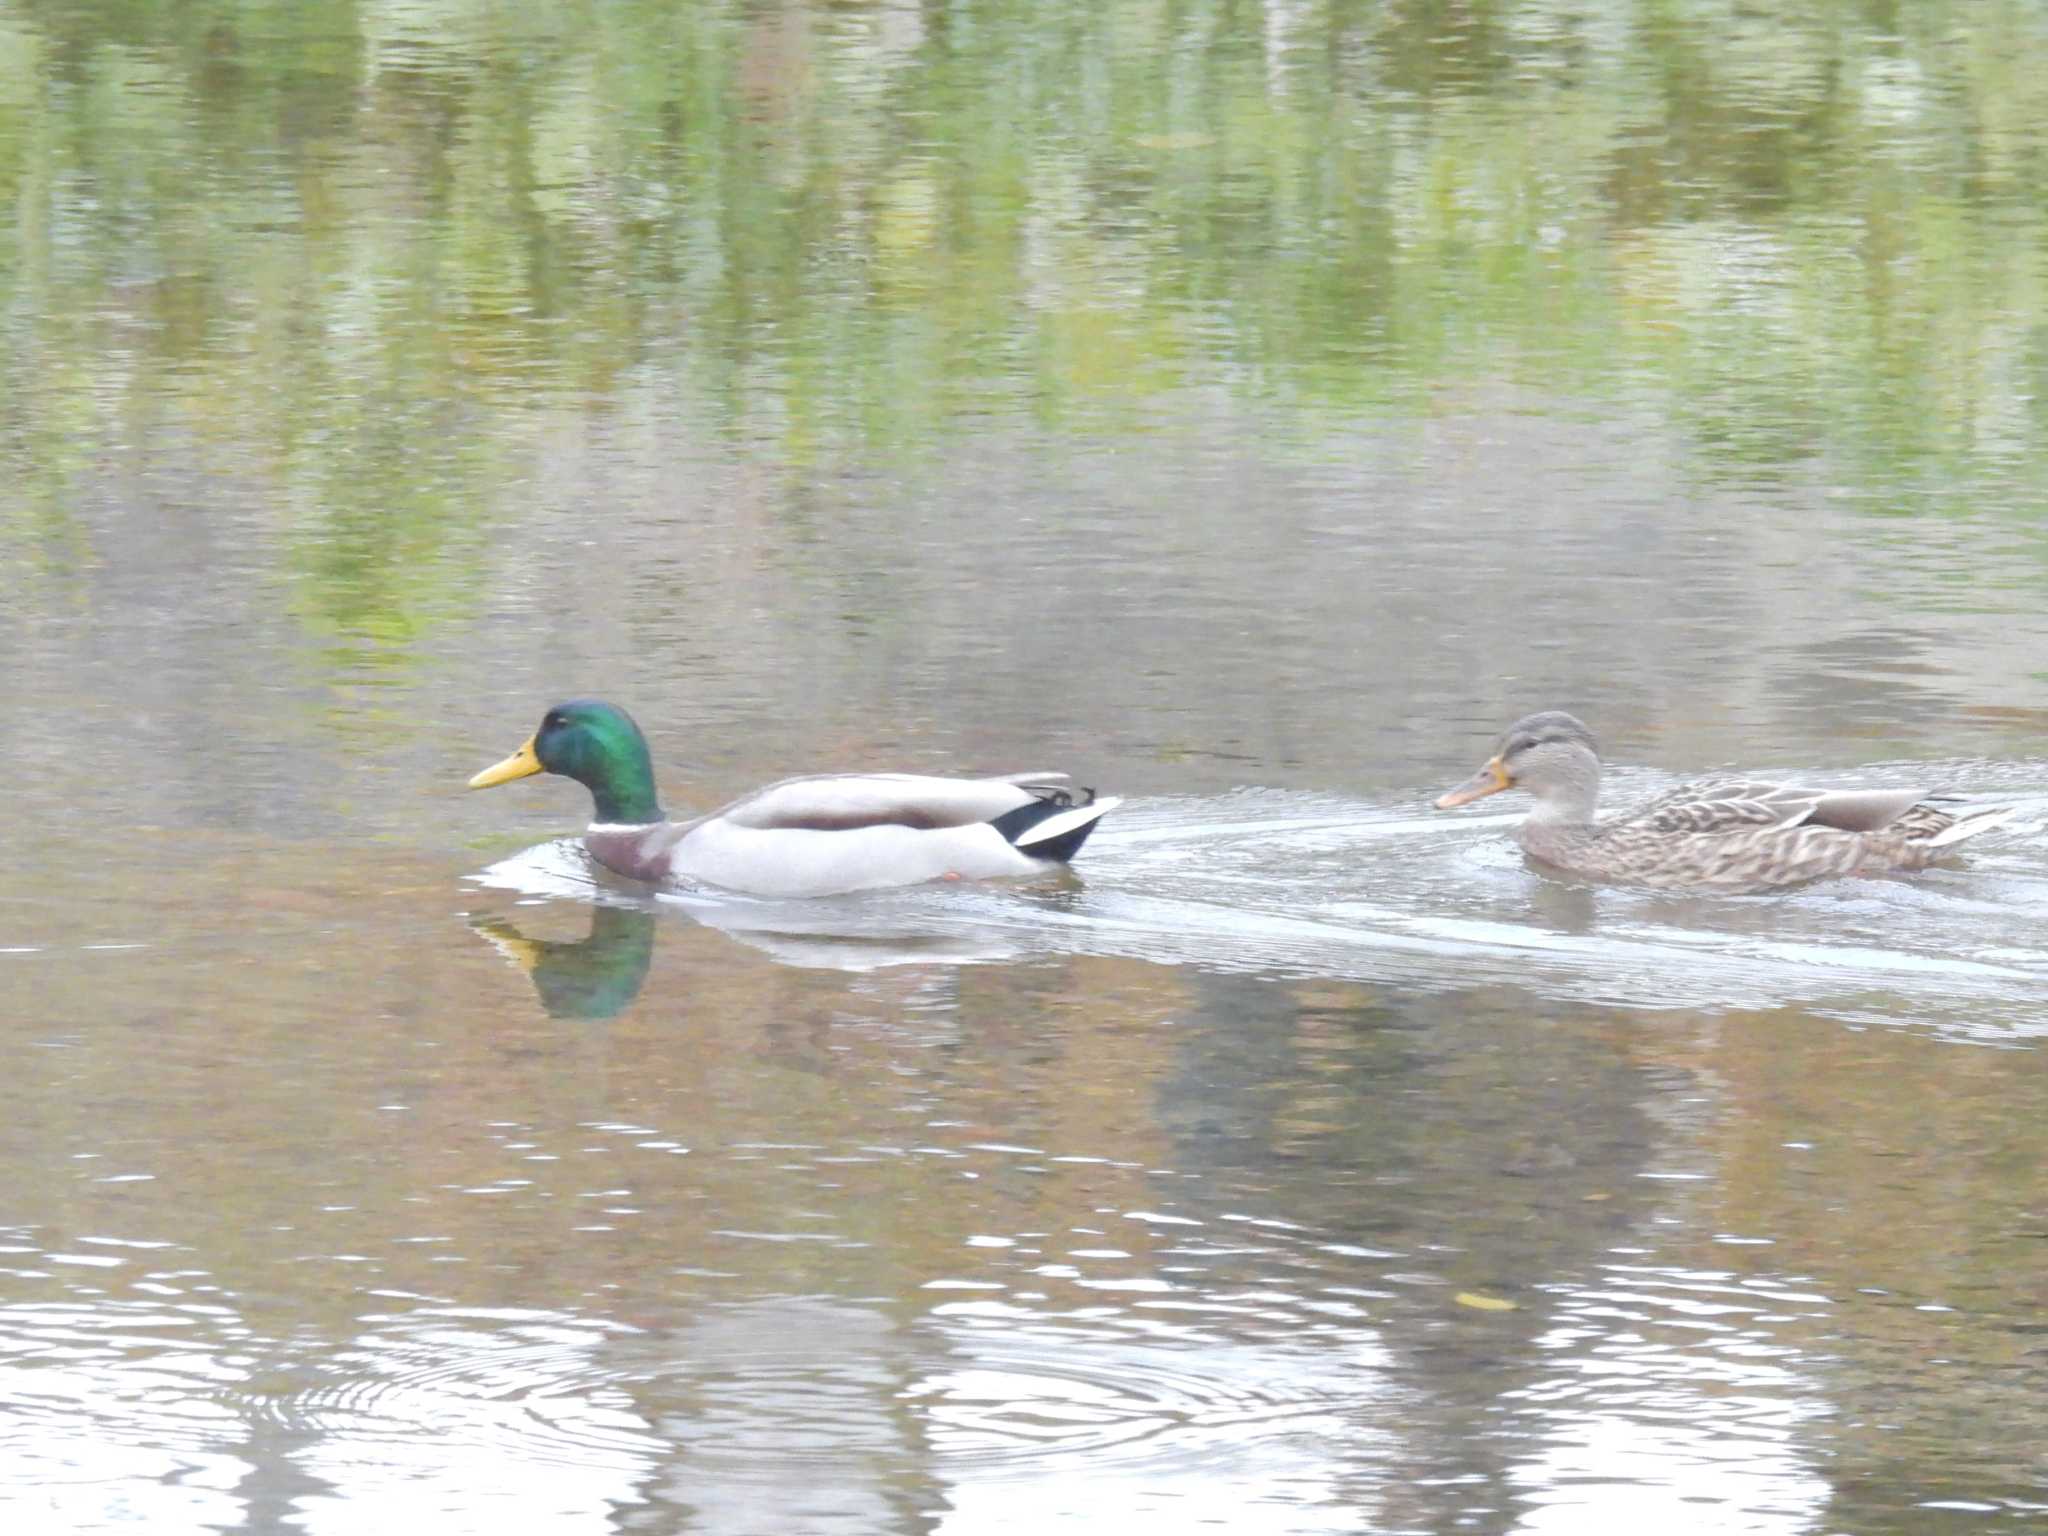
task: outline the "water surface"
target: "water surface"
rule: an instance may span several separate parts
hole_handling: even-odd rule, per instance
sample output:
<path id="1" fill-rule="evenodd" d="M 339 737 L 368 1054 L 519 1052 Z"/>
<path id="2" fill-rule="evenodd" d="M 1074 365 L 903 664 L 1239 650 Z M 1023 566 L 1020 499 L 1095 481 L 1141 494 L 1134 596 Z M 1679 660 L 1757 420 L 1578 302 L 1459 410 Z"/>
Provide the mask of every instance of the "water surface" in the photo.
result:
<path id="1" fill-rule="evenodd" d="M 10 1531 L 1162 1531 L 1981 1531 L 2048 1519 L 2044 1343 L 2048 776 L 2043 23 L 2032 7 L 1363 6 L 1255 5 L 14 6 L 0 25 L 0 754 L 9 810 L 0 881 L 0 1503 Z M 786 904 L 624 887 L 566 842 L 585 806 L 561 780 L 463 793 L 560 696 L 592 692 L 635 711 L 678 811 L 801 768 L 1060 769 L 1127 799 L 1067 879 Z M 1429 812 L 1517 713 L 1548 705 L 1594 723 L 1617 802 L 1713 767 L 1952 790 L 2022 807 L 2014 826 L 1929 875 L 1710 899 L 1580 886 L 1525 865 L 1500 814 Z"/>

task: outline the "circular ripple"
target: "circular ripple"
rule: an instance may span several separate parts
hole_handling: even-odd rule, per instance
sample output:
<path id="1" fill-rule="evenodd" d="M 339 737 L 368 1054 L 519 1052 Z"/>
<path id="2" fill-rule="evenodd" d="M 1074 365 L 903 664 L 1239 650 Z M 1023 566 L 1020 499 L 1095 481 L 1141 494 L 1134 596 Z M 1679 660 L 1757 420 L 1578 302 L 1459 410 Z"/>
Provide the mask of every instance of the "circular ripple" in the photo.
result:
<path id="1" fill-rule="evenodd" d="M 950 1304 L 907 1325 L 877 1306 L 822 1298 L 776 1298 L 706 1309 L 677 1330 L 628 1342 L 650 1356 L 649 1399 L 665 1402 L 659 1426 L 682 1452 L 677 1496 L 704 1530 L 864 1531 L 906 1528 L 905 1489 L 934 1488 L 968 1529 L 1031 1532 L 1084 1517 L 1100 1529 L 1261 1516 L 1286 1508 L 1291 1531 L 1356 1530 L 1356 1518 L 1332 1480 L 1392 1451 L 1375 1426 L 1393 1396 L 1376 1341 L 1364 1333 L 1323 1330 L 1265 1342 L 1228 1340 L 1209 1330 L 1119 1312 L 1051 1317 L 1003 1301 Z"/>
<path id="2" fill-rule="evenodd" d="M 905 1396 L 920 1405 L 932 1444 L 950 1460 L 985 1464 L 1135 1461 L 1157 1467 L 1229 1461 L 1237 1451 L 1262 1459 L 1287 1442 L 1319 1446 L 1325 1457 L 1341 1443 L 1352 1456 L 1375 1435 L 1369 1426 L 1392 1394 L 1383 1350 L 1366 1331 L 1306 1331 L 1292 1339 L 1225 1338 L 1205 1329 L 1128 1315 L 1052 1320 L 1004 1302 L 978 1302 L 940 1309 L 932 1324 L 943 1331 L 948 1361 L 925 1372 Z"/>
<path id="3" fill-rule="evenodd" d="M 251 1414 L 319 1437 L 320 1453 L 358 1462 L 367 1448 L 388 1456 L 432 1440 L 431 1457 L 462 1451 L 553 1467 L 636 1467 L 661 1451 L 608 1354 L 622 1328 L 539 1312 L 449 1309 L 374 1320 L 377 1330 L 318 1360 L 317 1381 L 248 1399 Z"/>
<path id="4" fill-rule="evenodd" d="M 291 1461 L 316 1488 L 294 1500 L 304 1529 L 314 1533 L 372 1529 L 371 1513 L 388 1512 L 384 1528 L 403 1528 L 428 1509 L 473 1525 L 515 1529 L 598 1522 L 619 1506 L 638 1501 L 647 1478 L 668 1452 L 607 1357 L 621 1329 L 538 1311 L 434 1309 L 366 1321 L 370 1329 L 354 1343 L 295 1367 L 289 1384 L 244 1395 L 240 1406 L 253 1419 L 274 1425 L 293 1446 Z"/>

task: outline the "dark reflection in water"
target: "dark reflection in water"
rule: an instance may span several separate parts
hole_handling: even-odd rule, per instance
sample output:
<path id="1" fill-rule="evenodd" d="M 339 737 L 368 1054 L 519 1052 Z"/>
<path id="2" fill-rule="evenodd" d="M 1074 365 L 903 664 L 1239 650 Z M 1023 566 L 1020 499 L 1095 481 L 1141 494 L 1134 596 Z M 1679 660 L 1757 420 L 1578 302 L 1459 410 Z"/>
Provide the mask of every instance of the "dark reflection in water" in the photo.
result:
<path id="1" fill-rule="evenodd" d="M 0 1172 L 17 1192 L 0 1262 L 6 1460 L 41 1487 L 113 1487 L 157 1521 L 353 1529 L 351 1511 L 420 1507 L 657 1527 L 1024 1530 L 1092 1517 L 1175 1526 L 1199 1515 L 1298 1530 L 1582 1527 L 1616 1507 L 1680 1524 L 1701 1499 L 1733 1528 L 1924 1530 L 1919 1501 L 1952 1491 L 2017 1522 L 2037 1492 L 2038 1405 L 2021 1389 L 2032 1313 L 2030 1187 L 2000 1172 L 2044 1118 L 2031 1055 L 1968 1048 L 1904 1029 L 1853 1031 L 1799 1010 L 1630 1012 L 1503 981 L 1435 988 L 1233 969 L 1218 938 L 1209 964 L 1039 949 L 1012 963 L 961 964 L 907 950 L 889 965 L 789 965 L 679 912 L 560 904 L 477 925 L 530 966 L 541 1004 L 428 890 L 386 898 L 412 964 L 341 989 L 304 965 L 304 946 L 249 939 L 220 960 L 267 1009 L 214 1008 L 204 992 L 157 986 L 146 949 L 51 966 L 37 1026 L 6 1043 L 12 1124 Z M 1092 885 L 1042 894 L 1084 937 L 1131 870 L 1112 857 Z M 1946 1416 L 1958 1393 L 2008 1426 L 2002 1455 Z M 964 918 L 1043 899 L 940 891 Z M 138 1026 L 152 1057 L 146 1092 L 134 1088 Z M 333 902 L 309 912 L 308 933 L 344 920 Z"/>
<path id="2" fill-rule="evenodd" d="M 637 997 L 648 973 L 654 951 L 656 920 L 651 912 L 600 903 L 591 907 L 589 934 L 579 941 L 528 940 L 511 921 L 491 917 L 472 919 L 472 926 L 529 976 L 542 1005 L 553 1017 L 598 1020 L 613 1017 Z"/>
<path id="3" fill-rule="evenodd" d="M 1498 827 L 1312 795 L 1140 798 L 1075 883 L 921 889 L 835 905 L 676 900 L 625 908 L 557 843 L 499 862 L 485 888 L 457 894 L 461 867 L 356 849 L 343 890 L 328 846 L 124 835 L 125 869 L 179 860 L 177 906 L 110 908 L 88 843 L 48 881 L 16 965 L 36 1008 L 1 1040 L 9 1124 L 0 1175 L 16 1193 L 0 1267 L 7 1461 L 41 1486 L 113 1487 L 166 1522 L 276 1508 L 323 1528 L 357 1508 L 448 1508 L 745 1527 L 764 1510 L 810 1526 L 889 1530 L 911 1509 L 973 1529 L 1030 1529 L 1089 1510 L 1171 1525 L 1200 1509 L 1319 1528 L 1575 1525 L 1618 1506 L 1674 1520 L 1700 1498 L 1750 1528 L 1802 1530 L 1839 1505 L 1857 1530 L 1921 1530 L 1919 1500 L 1953 1494 L 2018 1522 L 2039 1490 L 2026 1393 L 2038 1223 L 2029 1180 L 2044 1087 L 2021 1044 L 2039 1029 L 2027 904 L 2041 852 L 2028 843 L 1918 882 L 1851 882 L 1769 901 L 1696 901 L 1562 885 L 1529 872 Z M 460 923 L 453 901 L 504 902 L 499 886 L 550 902 Z M 1960 1399 L 2013 1428 L 1997 1446 L 1953 1426 Z"/>

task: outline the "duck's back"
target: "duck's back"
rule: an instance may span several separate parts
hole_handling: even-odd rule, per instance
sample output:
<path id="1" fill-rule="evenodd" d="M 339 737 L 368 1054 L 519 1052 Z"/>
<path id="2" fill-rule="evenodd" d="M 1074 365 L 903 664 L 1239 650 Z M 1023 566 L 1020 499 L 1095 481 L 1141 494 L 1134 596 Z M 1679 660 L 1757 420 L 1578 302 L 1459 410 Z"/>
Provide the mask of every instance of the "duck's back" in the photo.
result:
<path id="1" fill-rule="evenodd" d="M 667 853 L 668 877 L 766 897 L 832 895 L 953 877 L 974 880 L 1038 873 L 1069 856 L 1114 801 L 1087 801 L 1064 814 L 1077 824 L 1061 836 L 1057 813 L 1076 804 L 1060 773 L 1035 773 L 974 780 L 886 773 L 816 776 L 783 780 L 679 829 Z M 1019 817 L 1026 808 L 1044 810 L 1043 817 Z"/>
<path id="2" fill-rule="evenodd" d="M 1752 890 L 1786 886 L 1832 876 L 1917 871 L 1937 860 L 1948 845 L 2005 820 L 2005 811 L 1960 818 L 1925 802 L 1917 790 L 1822 791 L 1749 780 L 1717 780 L 1684 785 L 1608 822 L 1547 826 L 1535 817 L 1523 827 L 1522 844 L 1535 857 L 1587 877 L 1669 888 Z"/>
<path id="3" fill-rule="evenodd" d="M 705 819 L 760 830 L 805 830 L 843 832 L 881 826 L 898 826 L 926 830 L 985 822 L 1058 791 L 1065 774 L 1039 773 L 973 779 L 897 773 L 800 776 L 782 780 L 740 798 Z"/>

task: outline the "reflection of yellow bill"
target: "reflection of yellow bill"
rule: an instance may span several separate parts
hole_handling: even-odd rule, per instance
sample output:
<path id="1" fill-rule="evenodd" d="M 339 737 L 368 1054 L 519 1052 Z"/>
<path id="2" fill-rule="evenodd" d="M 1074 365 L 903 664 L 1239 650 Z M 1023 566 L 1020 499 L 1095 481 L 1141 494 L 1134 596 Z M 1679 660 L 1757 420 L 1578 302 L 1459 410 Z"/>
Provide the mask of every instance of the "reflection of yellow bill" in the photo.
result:
<path id="1" fill-rule="evenodd" d="M 472 928 L 482 936 L 502 955 L 522 971 L 530 975 L 541 961 L 544 946 L 538 941 L 527 939 L 509 925 L 490 918 L 472 919 Z"/>
<path id="2" fill-rule="evenodd" d="M 475 775 L 469 782 L 468 787 L 475 789 L 490 787 L 542 772 L 544 769 L 535 752 L 535 739 L 530 737 L 510 756 Z"/>

